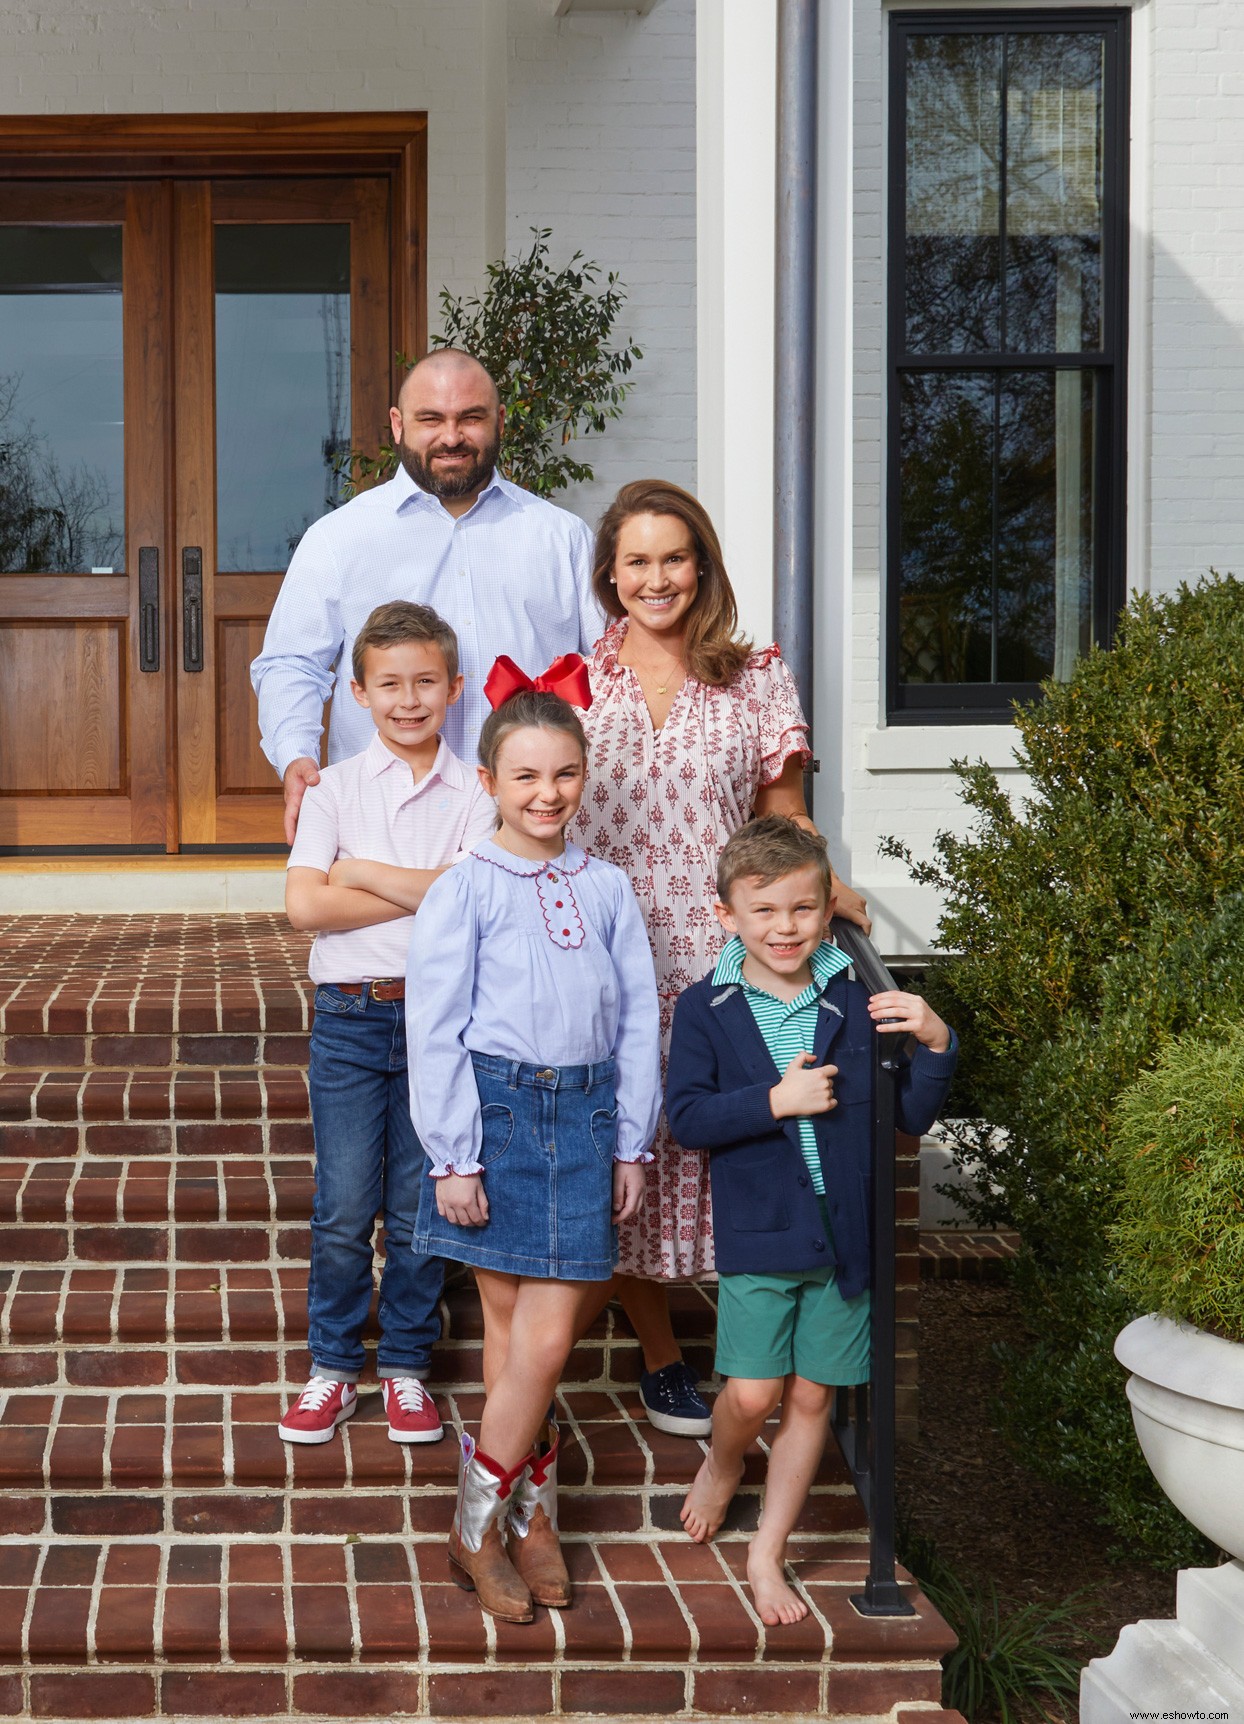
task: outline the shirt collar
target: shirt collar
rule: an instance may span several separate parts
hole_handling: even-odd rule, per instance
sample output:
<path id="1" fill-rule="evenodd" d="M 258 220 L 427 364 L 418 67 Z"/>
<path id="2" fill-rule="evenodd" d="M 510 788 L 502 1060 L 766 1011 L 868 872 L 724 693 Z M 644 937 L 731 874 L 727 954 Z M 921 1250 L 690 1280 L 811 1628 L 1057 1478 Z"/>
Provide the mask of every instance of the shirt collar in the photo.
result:
<path id="1" fill-rule="evenodd" d="M 398 513 L 409 506 L 427 509 L 433 508 L 447 515 L 439 499 L 420 488 L 400 462 L 391 482 L 394 512 Z M 493 473 L 468 514 L 473 513 L 490 493 L 495 492 L 504 498 L 511 488 L 494 467 Z"/>
<path id="2" fill-rule="evenodd" d="M 569 841 L 560 856 L 543 861 L 534 861 L 516 856 L 498 843 L 493 836 L 482 840 L 472 853 L 486 861 L 517 877 L 534 879 L 546 872 L 558 872 L 568 877 L 576 876 L 592 859 L 582 848 Z"/>
<path id="3" fill-rule="evenodd" d="M 823 940 L 810 956 L 809 963 L 813 979 L 812 983 L 788 1005 L 794 1006 L 805 1002 L 806 998 L 819 995 L 836 974 L 849 967 L 850 960 L 832 940 Z M 744 976 L 743 967 L 746 951 L 741 938 L 735 936 L 727 943 L 720 956 L 712 977 L 713 985 L 731 984 L 751 988 L 756 992 L 766 991 L 754 987 Z"/>
<path id="4" fill-rule="evenodd" d="M 470 782 L 465 764 L 449 748 L 444 739 L 440 738 L 436 755 L 429 772 L 417 782 L 422 785 L 438 777 L 447 785 L 456 789 L 466 788 Z M 403 761 L 386 746 L 379 734 L 375 731 L 365 753 L 365 772 L 373 780 L 389 769 L 395 767 L 405 769 L 414 784 L 413 774 L 407 763 Z"/>

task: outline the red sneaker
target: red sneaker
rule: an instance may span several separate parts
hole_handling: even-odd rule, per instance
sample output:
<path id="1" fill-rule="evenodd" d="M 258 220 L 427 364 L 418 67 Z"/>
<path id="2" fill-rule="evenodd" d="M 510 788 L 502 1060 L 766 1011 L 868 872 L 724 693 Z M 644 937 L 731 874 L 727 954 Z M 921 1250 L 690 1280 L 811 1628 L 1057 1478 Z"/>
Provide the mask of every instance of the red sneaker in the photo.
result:
<path id="1" fill-rule="evenodd" d="M 279 1421 L 278 1432 L 283 1441 L 304 1444 L 321 1444 L 333 1439 L 337 1425 L 352 1416 L 357 1407 L 357 1391 L 355 1385 L 314 1375 L 292 1406 Z"/>
<path id="2" fill-rule="evenodd" d="M 441 1440 L 443 1428 L 436 1406 L 419 1379 L 408 1377 L 387 1377 L 382 1380 L 383 1399 L 389 1425 L 389 1437 L 391 1441 L 408 1444 L 429 1443 Z"/>

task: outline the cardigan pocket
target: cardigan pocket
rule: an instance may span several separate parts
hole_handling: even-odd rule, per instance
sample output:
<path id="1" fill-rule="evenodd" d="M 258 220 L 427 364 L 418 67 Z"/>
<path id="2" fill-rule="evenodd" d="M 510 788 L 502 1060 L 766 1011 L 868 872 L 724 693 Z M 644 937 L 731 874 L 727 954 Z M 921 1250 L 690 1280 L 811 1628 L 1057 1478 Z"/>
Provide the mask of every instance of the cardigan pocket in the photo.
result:
<path id="1" fill-rule="evenodd" d="M 723 1182 L 730 1228 L 733 1232 L 764 1233 L 784 1231 L 790 1228 L 789 1213 L 784 1193 L 784 1172 L 788 1165 L 788 1158 L 780 1153 L 745 1162 L 734 1162 L 724 1158 L 716 1171 Z"/>

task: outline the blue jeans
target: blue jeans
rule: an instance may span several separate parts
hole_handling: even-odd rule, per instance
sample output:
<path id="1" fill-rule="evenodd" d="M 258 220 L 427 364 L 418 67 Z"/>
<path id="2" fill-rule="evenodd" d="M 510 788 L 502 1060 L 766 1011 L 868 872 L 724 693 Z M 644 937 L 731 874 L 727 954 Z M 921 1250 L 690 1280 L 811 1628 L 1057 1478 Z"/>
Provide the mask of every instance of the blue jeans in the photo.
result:
<path id="1" fill-rule="evenodd" d="M 354 997 L 326 984 L 317 987 L 310 1047 L 309 1090 L 315 1142 L 316 1186 L 312 1216 L 308 1311 L 309 1345 L 315 1370 L 341 1380 L 356 1380 L 366 1360 L 362 1339 L 373 1287 L 373 1231 L 376 1215 L 382 1213 L 386 1232 L 386 1256 L 380 1285 L 377 1366 L 379 1376 L 427 1376 L 432 1346 L 440 1335 L 439 1303 L 444 1267 L 441 1258 L 416 1253 L 411 1246 L 426 1159 L 410 1118 L 403 1001 L 377 1002 L 367 992 Z"/>

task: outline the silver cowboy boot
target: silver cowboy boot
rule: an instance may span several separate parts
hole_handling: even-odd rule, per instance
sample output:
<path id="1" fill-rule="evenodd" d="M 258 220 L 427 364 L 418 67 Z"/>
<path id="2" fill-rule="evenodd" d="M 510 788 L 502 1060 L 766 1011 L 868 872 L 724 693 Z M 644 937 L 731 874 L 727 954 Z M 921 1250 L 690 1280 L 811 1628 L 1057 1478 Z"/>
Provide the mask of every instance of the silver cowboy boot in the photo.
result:
<path id="1" fill-rule="evenodd" d="M 532 1594 L 506 1554 L 503 1536 L 504 1523 L 511 1509 L 516 1485 L 523 1476 L 529 1457 L 508 1473 L 480 1451 L 470 1435 L 462 1433 L 457 1499 L 448 1545 L 451 1578 L 466 1590 L 476 1590 L 482 1609 L 504 1620 L 523 1623 L 533 1620 Z"/>
<path id="2" fill-rule="evenodd" d="M 558 1420 L 549 1416 L 543 1452 L 539 1443 L 526 1463 L 525 1469 L 512 1501 L 509 1518 L 509 1553 L 515 1569 L 529 1589 L 535 1604 L 564 1609 L 572 1602 L 572 1587 L 557 1537 L 557 1460 L 560 1442 Z"/>

